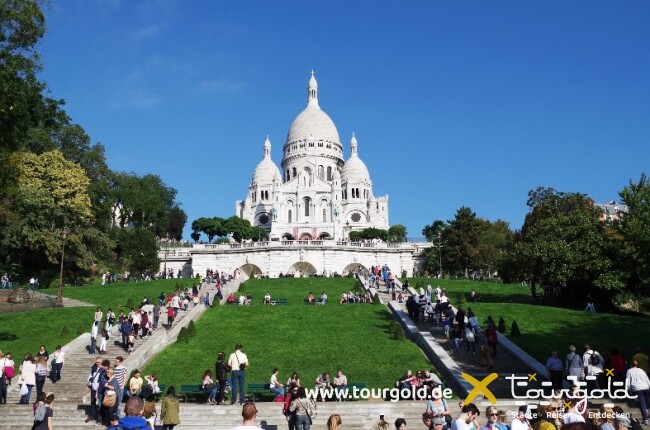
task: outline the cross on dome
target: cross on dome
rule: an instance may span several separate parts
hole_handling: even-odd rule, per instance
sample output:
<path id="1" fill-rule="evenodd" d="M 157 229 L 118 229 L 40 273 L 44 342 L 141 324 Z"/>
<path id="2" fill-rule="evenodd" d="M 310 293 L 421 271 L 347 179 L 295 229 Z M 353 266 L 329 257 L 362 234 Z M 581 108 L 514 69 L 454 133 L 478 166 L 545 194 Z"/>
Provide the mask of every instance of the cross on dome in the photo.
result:
<path id="1" fill-rule="evenodd" d="M 316 79 L 314 75 L 314 70 L 312 69 L 310 78 L 308 86 L 308 106 L 314 106 L 318 107 L 318 87 Z"/>

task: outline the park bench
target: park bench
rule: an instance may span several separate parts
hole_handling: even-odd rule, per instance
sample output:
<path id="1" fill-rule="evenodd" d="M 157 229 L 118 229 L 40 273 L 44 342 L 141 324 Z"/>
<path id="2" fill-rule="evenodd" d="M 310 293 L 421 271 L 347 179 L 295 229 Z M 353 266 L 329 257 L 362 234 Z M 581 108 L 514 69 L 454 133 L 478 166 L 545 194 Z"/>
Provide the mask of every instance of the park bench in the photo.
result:
<path id="1" fill-rule="evenodd" d="M 203 401 L 207 398 L 207 394 L 202 389 L 200 384 L 188 384 L 186 385 L 181 385 L 178 395 L 183 397 L 185 403 L 187 402 L 189 397 L 197 398 Z"/>
<path id="2" fill-rule="evenodd" d="M 255 403 L 256 399 L 256 395 L 261 395 L 266 394 L 266 395 L 275 397 L 275 394 L 270 391 L 270 383 L 252 383 L 247 385 L 247 394 L 252 396 L 252 399 Z"/>
<path id="3" fill-rule="evenodd" d="M 272 297 L 271 302 L 271 304 L 274 305 L 288 305 L 288 299 L 286 298 L 279 298 L 273 299 Z"/>

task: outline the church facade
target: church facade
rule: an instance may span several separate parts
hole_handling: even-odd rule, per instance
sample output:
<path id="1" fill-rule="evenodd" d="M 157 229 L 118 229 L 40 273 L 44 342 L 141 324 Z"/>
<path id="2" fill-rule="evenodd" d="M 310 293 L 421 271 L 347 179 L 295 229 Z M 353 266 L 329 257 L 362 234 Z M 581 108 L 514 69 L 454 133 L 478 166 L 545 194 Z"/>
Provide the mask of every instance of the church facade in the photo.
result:
<path id="1" fill-rule="evenodd" d="M 388 195 L 375 197 L 368 169 L 359 156 L 359 145 L 353 132 L 350 141 L 350 156 L 344 160 L 344 150 L 335 124 L 319 105 L 317 82 L 312 71 L 308 86 L 307 106 L 294 120 L 289 129 L 283 148 L 283 156 L 279 167 L 271 160 L 271 143 L 268 135 L 263 146 L 263 158 L 255 169 L 245 199 L 235 202 L 236 215 L 266 229 L 271 240 L 346 240 L 351 231 L 372 227 L 382 229 L 389 229 Z"/>

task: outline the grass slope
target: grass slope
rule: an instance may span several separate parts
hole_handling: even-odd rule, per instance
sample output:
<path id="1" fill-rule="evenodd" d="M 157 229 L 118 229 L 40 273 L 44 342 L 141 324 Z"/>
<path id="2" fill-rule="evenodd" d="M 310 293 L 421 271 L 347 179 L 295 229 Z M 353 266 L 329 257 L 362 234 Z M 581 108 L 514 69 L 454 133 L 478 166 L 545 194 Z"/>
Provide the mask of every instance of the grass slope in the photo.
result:
<path id="1" fill-rule="evenodd" d="M 64 344 L 77 337 L 77 331 L 80 326 L 86 331 L 90 331 L 93 314 L 88 312 L 90 308 L 69 308 L 57 309 L 50 308 L 17 313 L 0 313 L 0 348 L 4 353 L 11 352 L 17 368 L 26 353 L 35 354 L 43 343 L 51 354 L 57 344 Z M 60 335 L 64 326 L 67 326 L 71 335 L 63 339 Z"/>
<path id="2" fill-rule="evenodd" d="M 146 372 L 156 372 L 161 382 L 178 387 L 181 383 L 199 384 L 204 369 L 214 369 L 217 353 L 223 350 L 228 358 L 236 343 L 242 343 L 251 363 L 247 373 L 247 382 L 267 383 L 274 367 L 281 369 L 280 378 L 283 383 L 294 370 L 300 375 L 303 384 L 310 386 L 317 375 L 326 370 L 334 373 L 340 366 L 350 381 L 366 381 L 369 387 L 390 387 L 406 368 L 421 369 L 432 367 L 417 346 L 409 341 L 391 340 L 387 331 L 392 318 L 384 306 L 372 304 L 338 304 L 341 292 L 353 289 L 355 280 L 343 278 L 310 278 L 300 279 L 282 278 L 246 282 L 241 289 L 253 294 L 254 304 L 250 306 L 226 305 L 208 310 L 196 324 L 198 334 L 186 344 L 174 344 L 167 348 L 147 366 Z M 313 306 L 302 304 L 309 290 L 318 297 L 323 290 L 329 294 L 329 304 L 325 306 Z M 265 306 L 259 303 L 267 290 L 274 297 L 283 297 L 289 300 L 288 306 Z"/>
<path id="3" fill-rule="evenodd" d="M 139 305 L 145 296 L 152 300 L 156 299 L 162 292 L 167 293 L 173 291 L 176 286 L 187 287 L 191 287 L 199 282 L 193 279 L 168 279 L 166 280 L 157 280 L 145 282 L 111 283 L 103 286 L 98 282 L 82 286 L 66 286 L 63 290 L 63 295 L 67 297 L 101 306 L 105 314 L 106 310 L 110 307 L 117 313 L 120 307 L 125 307 L 130 298 L 135 306 Z M 55 288 L 40 290 L 45 293 L 55 295 L 57 292 Z M 94 310 L 92 310 L 89 317 L 91 322 L 94 314 Z"/>

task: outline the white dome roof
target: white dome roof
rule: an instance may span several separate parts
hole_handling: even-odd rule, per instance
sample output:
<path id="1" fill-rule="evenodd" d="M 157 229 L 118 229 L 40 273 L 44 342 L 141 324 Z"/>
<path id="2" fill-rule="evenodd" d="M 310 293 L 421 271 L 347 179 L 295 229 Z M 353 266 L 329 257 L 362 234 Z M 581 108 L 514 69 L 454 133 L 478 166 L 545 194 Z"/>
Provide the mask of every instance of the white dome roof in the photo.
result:
<path id="1" fill-rule="evenodd" d="M 268 184 L 272 183 L 275 177 L 280 177 L 280 172 L 278 168 L 271 159 L 270 154 L 271 146 L 269 138 L 267 137 L 264 146 L 264 156 L 262 160 L 255 169 L 252 178 L 252 184 Z"/>
<path id="2" fill-rule="evenodd" d="M 295 119 L 291 125 L 287 137 L 287 143 L 293 142 L 299 140 L 322 140 L 339 143 L 340 142 L 338 132 L 333 122 L 329 116 L 317 106 L 311 105 L 301 112 Z"/>
<path id="3" fill-rule="evenodd" d="M 357 148 L 357 141 L 354 132 L 351 141 L 351 155 L 344 165 L 341 174 L 341 178 L 343 182 L 365 182 L 370 183 L 370 178 L 368 170 L 364 162 L 358 157 Z"/>
<path id="4" fill-rule="evenodd" d="M 338 143 L 340 142 L 338 132 L 331 118 L 319 107 L 318 100 L 318 87 L 313 70 L 308 86 L 308 105 L 295 119 L 291 125 L 287 137 L 287 143 L 293 142 L 299 140 L 323 140 Z"/>

